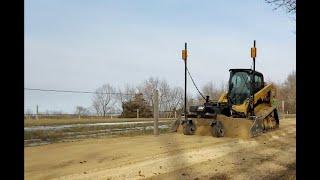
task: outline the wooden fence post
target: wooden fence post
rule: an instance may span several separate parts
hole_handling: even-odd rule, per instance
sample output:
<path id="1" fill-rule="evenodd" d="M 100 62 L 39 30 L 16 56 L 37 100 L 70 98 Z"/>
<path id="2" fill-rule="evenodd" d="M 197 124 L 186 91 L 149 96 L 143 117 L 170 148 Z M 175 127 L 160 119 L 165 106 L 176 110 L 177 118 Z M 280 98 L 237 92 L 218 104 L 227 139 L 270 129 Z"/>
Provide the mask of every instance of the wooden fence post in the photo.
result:
<path id="1" fill-rule="evenodd" d="M 158 123 L 159 115 L 159 110 L 158 95 L 158 90 L 155 90 L 154 95 L 153 99 L 154 97 L 154 135 L 159 135 Z"/>

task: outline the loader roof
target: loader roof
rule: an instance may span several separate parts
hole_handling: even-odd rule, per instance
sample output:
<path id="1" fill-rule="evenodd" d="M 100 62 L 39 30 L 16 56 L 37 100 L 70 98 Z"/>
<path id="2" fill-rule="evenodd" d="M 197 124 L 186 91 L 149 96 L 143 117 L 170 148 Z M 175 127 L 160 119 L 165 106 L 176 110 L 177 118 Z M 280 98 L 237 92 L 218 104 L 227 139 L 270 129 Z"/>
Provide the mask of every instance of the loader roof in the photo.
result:
<path id="1" fill-rule="evenodd" d="M 253 70 L 251 69 L 229 69 L 229 71 L 236 72 L 247 72 L 252 73 Z M 255 73 L 260 75 L 263 76 L 263 74 L 257 71 L 255 71 Z"/>

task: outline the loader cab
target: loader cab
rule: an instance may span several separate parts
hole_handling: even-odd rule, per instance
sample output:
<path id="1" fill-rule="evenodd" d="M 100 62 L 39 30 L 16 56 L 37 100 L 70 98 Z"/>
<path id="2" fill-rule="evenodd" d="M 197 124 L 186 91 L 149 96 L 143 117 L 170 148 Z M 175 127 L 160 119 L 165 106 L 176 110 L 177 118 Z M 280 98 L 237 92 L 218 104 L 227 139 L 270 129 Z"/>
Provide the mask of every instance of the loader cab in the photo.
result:
<path id="1" fill-rule="evenodd" d="M 230 69 L 229 72 L 230 72 L 229 85 L 228 94 L 228 98 L 231 104 L 234 105 L 238 105 L 243 104 L 243 103 L 246 99 L 250 97 L 252 90 L 254 94 L 264 87 L 264 82 L 263 75 L 259 72 L 255 71 L 255 75 L 254 76 L 255 80 L 253 84 L 252 74 L 253 76 L 253 70 L 249 69 Z"/>

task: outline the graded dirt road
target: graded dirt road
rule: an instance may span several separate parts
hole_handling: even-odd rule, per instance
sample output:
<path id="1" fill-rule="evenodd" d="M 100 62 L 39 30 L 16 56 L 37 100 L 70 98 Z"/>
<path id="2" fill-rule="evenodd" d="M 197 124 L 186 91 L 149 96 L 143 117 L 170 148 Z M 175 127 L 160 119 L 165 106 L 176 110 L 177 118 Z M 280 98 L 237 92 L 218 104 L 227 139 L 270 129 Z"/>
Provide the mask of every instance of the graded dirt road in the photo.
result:
<path id="1" fill-rule="evenodd" d="M 142 179 L 251 179 L 295 179 L 296 159 L 296 122 L 295 118 L 280 120 L 280 129 L 263 134 L 258 137 L 246 140 L 234 138 L 216 138 L 208 136 L 186 136 L 179 134 L 164 134 L 157 137 L 152 135 L 144 136 L 111 138 L 89 139 L 75 142 L 59 143 L 41 146 L 31 147 L 25 147 L 25 179 Z"/>

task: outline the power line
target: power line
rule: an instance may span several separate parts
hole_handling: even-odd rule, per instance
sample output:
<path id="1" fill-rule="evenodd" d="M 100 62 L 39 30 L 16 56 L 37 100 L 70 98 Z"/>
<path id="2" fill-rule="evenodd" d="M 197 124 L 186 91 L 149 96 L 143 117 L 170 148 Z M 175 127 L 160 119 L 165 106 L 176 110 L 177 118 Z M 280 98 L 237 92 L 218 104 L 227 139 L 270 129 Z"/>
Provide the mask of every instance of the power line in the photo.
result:
<path id="1" fill-rule="evenodd" d="M 198 92 L 202 97 L 202 98 L 206 100 L 206 99 L 202 93 L 200 91 L 196 85 L 187 67 L 187 71 L 193 83 L 193 84 L 197 90 Z"/>
<path id="2" fill-rule="evenodd" d="M 121 95 L 134 95 L 136 94 L 121 93 L 117 93 L 111 92 L 113 93 L 108 93 L 106 92 L 107 93 L 100 92 L 102 93 L 98 92 L 86 91 L 81 91 L 65 90 L 59 90 L 49 89 L 45 89 L 29 88 L 24 88 L 25 90 L 34 91 L 38 91 L 53 92 L 60 92 L 75 93 L 79 93 L 94 94 L 106 94 Z"/>

